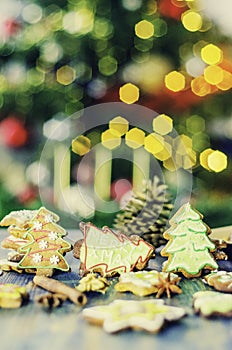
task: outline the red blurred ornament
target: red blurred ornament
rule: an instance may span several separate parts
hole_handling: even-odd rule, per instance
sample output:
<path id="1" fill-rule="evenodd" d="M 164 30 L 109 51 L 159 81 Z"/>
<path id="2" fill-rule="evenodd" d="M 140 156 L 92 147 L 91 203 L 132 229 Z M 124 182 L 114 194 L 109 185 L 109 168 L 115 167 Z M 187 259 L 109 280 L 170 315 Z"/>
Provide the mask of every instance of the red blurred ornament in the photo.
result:
<path id="1" fill-rule="evenodd" d="M 111 197 L 117 201 L 120 202 L 121 198 L 125 195 L 124 194 L 132 190 L 132 186 L 130 182 L 126 179 L 119 179 L 115 181 L 114 181 L 111 186 Z"/>
<path id="2" fill-rule="evenodd" d="M 3 24 L 3 30 L 6 37 L 10 37 L 17 34 L 21 28 L 21 23 L 14 18 L 8 18 Z"/>
<path id="3" fill-rule="evenodd" d="M 0 123 L 0 133 L 1 139 L 4 145 L 8 147 L 16 148 L 24 146 L 27 141 L 28 137 L 28 133 L 22 121 L 18 119 L 14 116 L 10 116 L 6 118 Z"/>
<path id="4" fill-rule="evenodd" d="M 184 1 L 182 2 L 175 0 L 161 0 L 159 1 L 158 2 L 158 9 L 161 15 L 162 15 L 165 17 L 167 17 L 172 18 L 176 20 L 180 20 L 181 16 L 181 14 L 187 10 L 188 9 Z"/>
<path id="5" fill-rule="evenodd" d="M 18 200 L 21 204 L 28 204 L 32 202 L 37 198 L 38 192 L 36 187 L 34 186 L 29 186 L 17 196 Z"/>

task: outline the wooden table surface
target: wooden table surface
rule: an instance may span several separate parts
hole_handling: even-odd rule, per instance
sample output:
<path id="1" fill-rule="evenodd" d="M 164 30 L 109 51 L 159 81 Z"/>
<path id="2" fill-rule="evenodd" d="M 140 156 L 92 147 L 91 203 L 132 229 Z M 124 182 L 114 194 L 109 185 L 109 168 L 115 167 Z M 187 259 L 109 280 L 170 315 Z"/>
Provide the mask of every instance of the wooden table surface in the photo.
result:
<path id="1" fill-rule="evenodd" d="M 51 348 L 55 350 L 100 350 L 104 349 L 115 350 L 122 350 L 130 348 L 131 350 L 160 349 L 164 350 L 169 349 L 178 350 L 182 349 L 195 350 L 231 349 L 232 339 L 232 319 L 221 318 L 205 319 L 194 314 L 192 308 L 192 294 L 199 290 L 211 289 L 199 279 L 188 280 L 184 279 L 180 283 L 183 293 L 172 297 L 170 300 L 164 298 L 167 304 L 184 307 L 189 314 L 180 321 L 166 325 L 159 334 L 149 334 L 145 332 L 125 331 L 112 335 L 105 333 L 102 328 L 88 324 L 82 317 L 81 308 L 67 301 L 60 307 L 49 312 L 36 304 L 33 300 L 36 295 L 46 292 L 36 286 L 30 293 L 30 302 L 19 309 L 0 309 L 0 350 L 47 350 Z M 106 304 L 116 299 L 142 299 L 129 293 L 120 293 L 115 291 L 112 284 L 106 294 L 92 293 L 88 294 L 88 302 L 85 307 L 102 304 Z M 71 272 L 55 274 L 55 278 L 71 286 L 77 286 L 79 278 L 78 272 L 79 263 L 69 252 L 66 257 L 71 267 Z M 12 283 L 24 285 L 33 279 L 33 275 L 27 274 L 18 274 L 14 272 L 4 272 L 0 279 L 0 283 Z M 157 254 L 156 258 L 150 261 L 148 268 L 161 269 L 161 258 Z M 68 237 L 72 243 L 81 237 L 80 231 L 71 231 Z M 0 257 L 5 256 L 9 250 L 1 249 Z M 232 270 L 230 262 L 225 262 L 225 266 L 228 270 Z M 6 235 L 6 231 L 1 230 L 1 239 Z"/>

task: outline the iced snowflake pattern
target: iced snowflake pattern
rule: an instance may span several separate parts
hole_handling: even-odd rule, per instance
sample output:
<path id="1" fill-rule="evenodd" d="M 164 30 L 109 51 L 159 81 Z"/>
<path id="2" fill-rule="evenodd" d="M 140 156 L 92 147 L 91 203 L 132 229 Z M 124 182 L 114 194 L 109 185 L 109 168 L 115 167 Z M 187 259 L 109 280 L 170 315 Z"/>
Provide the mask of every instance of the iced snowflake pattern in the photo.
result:
<path id="1" fill-rule="evenodd" d="M 33 262 L 36 263 L 40 263 L 42 260 L 42 255 L 38 253 L 35 253 L 32 258 Z"/>
<path id="2" fill-rule="evenodd" d="M 45 223 L 49 223 L 53 222 L 53 216 L 50 214 L 46 214 L 48 215 L 45 215 L 44 219 Z"/>
<path id="3" fill-rule="evenodd" d="M 44 240 L 43 240 L 39 242 L 39 247 L 43 250 L 44 250 L 48 248 L 48 242 Z"/>
<path id="4" fill-rule="evenodd" d="M 42 229 L 42 223 L 38 221 L 36 221 L 35 223 L 34 221 L 33 228 L 34 230 L 38 231 Z"/>
<path id="5" fill-rule="evenodd" d="M 58 234 L 56 232 L 52 231 L 48 234 L 49 239 L 54 240 L 56 240 L 58 238 Z"/>
<path id="6" fill-rule="evenodd" d="M 54 265 L 57 265 L 58 264 L 60 260 L 58 256 L 56 255 L 54 255 L 50 257 L 50 263 Z"/>

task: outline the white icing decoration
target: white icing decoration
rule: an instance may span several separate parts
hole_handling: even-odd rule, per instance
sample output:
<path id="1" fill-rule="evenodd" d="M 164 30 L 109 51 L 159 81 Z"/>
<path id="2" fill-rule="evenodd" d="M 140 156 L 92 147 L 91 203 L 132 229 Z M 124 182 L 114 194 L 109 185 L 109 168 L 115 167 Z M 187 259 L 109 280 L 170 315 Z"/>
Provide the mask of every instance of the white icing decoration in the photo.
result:
<path id="1" fill-rule="evenodd" d="M 34 221 L 33 228 L 33 229 L 37 231 L 42 229 L 42 223 L 38 221 L 36 221 L 35 223 Z"/>
<path id="2" fill-rule="evenodd" d="M 44 250 L 45 249 L 49 248 L 48 247 L 48 242 L 44 240 L 43 240 L 39 242 L 39 247 Z"/>
<path id="3" fill-rule="evenodd" d="M 53 216 L 51 214 L 47 214 L 47 216 L 46 214 L 44 219 L 45 223 L 49 223 L 53 222 Z"/>
<path id="4" fill-rule="evenodd" d="M 50 259 L 50 263 L 54 265 L 57 265 L 58 264 L 60 260 L 58 256 L 57 255 L 53 255 Z"/>
<path id="5" fill-rule="evenodd" d="M 56 240 L 58 238 L 58 234 L 56 232 L 52 231 L 48 234 L 48 238 L 52 240 Z"/>
<path id="6" fill-rule="evenodd" d="M 38 253 L 35 253 L 32 258 L 33 262 L 36 263 L 40 263 L 42 260 L 42 255 Z"/>

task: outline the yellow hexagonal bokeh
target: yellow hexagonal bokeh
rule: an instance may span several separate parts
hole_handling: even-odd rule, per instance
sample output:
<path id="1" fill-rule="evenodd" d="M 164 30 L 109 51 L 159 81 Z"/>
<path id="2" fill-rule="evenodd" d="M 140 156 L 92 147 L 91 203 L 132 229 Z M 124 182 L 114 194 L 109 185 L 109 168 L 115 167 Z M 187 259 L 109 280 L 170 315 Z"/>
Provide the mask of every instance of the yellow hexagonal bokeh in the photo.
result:
<path id="1" fill-rule="evenodd" d="M 193 32 L 200 30 L 202 26 L 202 19 L 201 15 L 197 12 L 191 10 L 187 10 L 189 11 L 184 12 L 181 17 L 182 23 L 186 30 Z"/>
<path id="2" fill-rule="evenodd" d="M 116 131 L 115 130 L 113 131 L 109 129 L 105 131 L 101 134 L 101 141 L 103 146 L 111 150 L 120 146 L 121 142 L 121 135 Z"/>
<path id="3" fill-rule="evenodd" d="M 76 74 L 75 70 L 71 67 L 67 65 L 65 65 L 58 69 L 56 73 L 57 82 L 58 82 L 63 85 L 68 85 L 72 83 L 75 79 L 76 78 Z"/>
<path id="4" fill-rule="evenodd" d="M 171 132 L 173 128 L 173 122 L 172 118 L 164 114 L 160 114 L 155 118 L 153 120 L 153 130 L 159 134 L 161 135 L 165 135 Z"/>
<path id="5" fill-rule="evenodd" d="M 182 134 L 182 135 L 176 137 L 174 141 L 174 146 L 173 146 L 176 152 L 177 153 L 184 156 L 184 155 L 189 154 L 189 151 L 192 151 L 192 139 L 186 135 Z"/>
<path id="6" fill-rule="evenodd" d="M 185 79 L 184 75 L 179 72 L 175 71 L 173 71 L 169 73 L 165 76 L 165 86 L 170 90 L 176 92 L 183 90 L 185 87 Z"/>
<path id="7" fill-rule="evenodd" d="M 216 83 L 217 88 L 223 91 L 226 91 L 232 88 L 232 74 L 230 72 L 223 70 L 223 78 L 221 82 L 217 84 Z"/>
<path id="8" fill-rule="evenodd" d="M 183 156 L 182 161 L 182 167 L 186 170 L 190 169 L 194 166 L 196 165 L 196 155 L 195 151 L 191 150 L 193 151 L 190 151 L 188 155 Z"/>
<path id="9" fill-rule="evenodd" d="M 151 38 L 154 34 L 154 25 L 150 22 L 146 20 L 143 20 L 139 22 L 135 25 L 135 32 L 136 36 L 137 36 L 142 39 L 147 39 Z"/>
<path id="10" fill-rule="evenodd" d="M 134 128 L 132 129 L 126 133 L 125 138 L 125 143 L 130 147 L 134 149 L 136 149 L 144 145 L 145 136 L 145 132 L 140 129 L 136 128 Z"/>
<path id="11" fill-rule="evenodd" d="M 191 89 L 194 94 L 201 97 L 206 96 L 206 95 L 211 93 L 211 85 L 207 82 L 205 80 L 203 76 L 201 76 L 194 78 L 191 82 Z"/>
<path id="12" fill-rule="evenodd" d="M 202 167 L 209 171 L 211 170 L 208 165 L 208 159 L 209 155 L 213 153 L 214 152 L 211 148 L 207 148 L 209 149 L 205 149 L 202 153 L 201 151 L 200 158 L 200 163 Z"/>
<path id="13" fill-rule="evenodd" d="M 204 69 L 204 77 L 207 82 L 213 85 L 215 85 L 221 83 L 223 79 L 223 69 L 221 67 L 213 65 L 209 66 Z"/>
<path id="14" fill-rule="evenodd" d="M 226 169 L 227 167 L 227 157 L 223 152 L 216 150 L 209 154 L 208 159 L 208 166 L 212 171 L 216 172 L 220 172 Z"/>
<path id="15" fill-rule="evenodd" d="M 162 151 L 164 147 L 164 141 L 163 137 L 157 134 L 153 133 L 152 133 L 145 137 L 144 144 L 144 148 L 149 152 L 153 154 L 154 154 L 158 153 Z"/>
<path id="16" fill-rule="evenodd" d="M 165 142 L 164 141 L 164 146 L 162 150 L 159 152 L 154 154 L 155 158 L 156 158 L 161 161 L 164 161 L 168 159 L 172 156 L 172 147 L 169 143 Z"/>
<path id="17" fill-rule="evenodd" d="M 221 49 L 215 45 L 211 44 L 208 44 L 201 49 L 201 57 L 204 62 L 210 65 L 215 65 L 221 62 L 223 58 L 223 53 Z"/>
<path id="18" fill-rule="evenodd" d="M 114 118 L 109 122 L 109 129 L 112 131 L 117 131 L 121 136 L 125 134 L 128 131 L 129 127 L 129 122 L 124 118 L 120 116 L 118 116 Z"/>
<path id="19" fill-rule="evenodd" d="M 89 152 L 91 148 L 91 142 L 89 138 L 85 136 L 81 135 L 82 136 L 79 136 L 73 140 L 72 141 L 72 151 L 77 154 L 81 156 L 82 156 Z"/>
<path id="20" fill-rule="evenodd" d="M 121 101 L 128 104 L 131 104 L 139 100 L 139 97 L 140 93 L 139 89 L 136 85 L 129 83 L 127 83 L 120 87 L 119 92 L 119 96 Z"/>
<path id="21" fill-rule="evenodd" d="M 176 171 L 179 167 L 178 168 L 177 163 L 176 165 L 174 161 L 171 157 L 163 161 L 163 166 L 168 170 L 172 172 Z"/>

